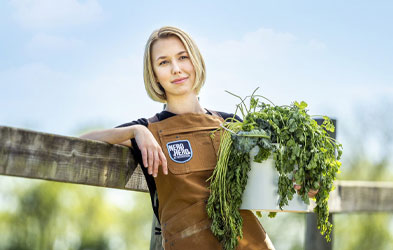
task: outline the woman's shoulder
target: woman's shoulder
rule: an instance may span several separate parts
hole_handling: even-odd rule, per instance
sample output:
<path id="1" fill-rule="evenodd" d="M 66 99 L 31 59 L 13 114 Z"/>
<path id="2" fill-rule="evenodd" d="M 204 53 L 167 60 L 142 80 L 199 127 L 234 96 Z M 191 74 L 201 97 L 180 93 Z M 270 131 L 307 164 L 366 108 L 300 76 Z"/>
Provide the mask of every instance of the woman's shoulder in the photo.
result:
<path id="1" fill-rule="evenodd" d="M 147 127 L 148 125 L 148 119 L 146 118 L 140 118 L 131 122 L 124 123 L 115 127 L 115 128 L 126 127 L 136 125 L 142 125 Z"/>
<path id="2" fill-rule="evenodd" d="M 169 112 L 164 110 L 159 113 L 157 113 L 153 116 L 150 118 L 140 118 L 131 122 L 129 122 L 116 126 L 116 128 L 132 126 L 133 125 L 142 125 L 147 127 L 149 122 L 156 121 L 161 121 L 176 115 L 176 114 Z M 224 119 L 236 117 L 234 118 L 238 120 L 242 122 L 242 120 L 239 116 L 232 113 L 222 112 L 224 111 L 218 111 L 208 110 L 210 114 L 215 113 L 216 113 Z"/>
<path id="3" fill-rule="evenodd" d="M 214 111 L 217 112 L 224 120 L 228 118 L 233 118 L 233 117 L 237 120 L 242 121 L 242 120 L 239 116 L 232 113 L 229 113 L 221 111 Z"/>
<path id="4" fill-rule="evenodd" d="M 122 127 L 126 127 L 134 125 L 142 125 L 147 127 L 149 122 L 152 122 L 164 120 L 176 114 L 174 114 L 167 111 L 162 111 L 158 113 L 157 113 L 153 116 L 149 118 L 140 118 L 131 122 L 129 122 L 116 126 L 116 128 Z"/>

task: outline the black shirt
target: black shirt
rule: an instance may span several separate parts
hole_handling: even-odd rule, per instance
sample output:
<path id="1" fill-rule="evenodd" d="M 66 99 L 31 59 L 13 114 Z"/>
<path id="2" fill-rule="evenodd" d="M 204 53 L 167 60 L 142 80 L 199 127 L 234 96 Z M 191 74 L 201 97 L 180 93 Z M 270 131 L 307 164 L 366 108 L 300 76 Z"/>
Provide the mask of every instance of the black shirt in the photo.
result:
<path id="1" fill-rule="evenodd" d="M 142 159 L 142 155 L 140 150 L 136 142 L 135 138 L 131 138 L 131 142 L 133 149 L 133 153 L 136 162 L 140 165 L 146 180 L 150 195 L 152 204 L 153 210 L 158 219 L 158 207 L 159 203 L 156 194 L 156 187 L 154 177 L 147 172 L 147 168 L 144 167 Z M 140 118 L 140 119 L 117 126 L 116 128 L 122 127 L 126 127 L 134 125 L 141 125 L 148 126 L 148 119 L 144 118 Z M 158 121 L 161 121 L 176 115 L 177 114 L 167 111 L 163 111 L 155 115 L 158 119 Z M 222 112 L 216 111 L 224 120 L 228 118 L 234 117 L 234 114 Z M 235 116 L 236 120 L 242 121 L 239 116 Z M 212 113 L 207 110 L 207 114 L 212 115 Z"/>

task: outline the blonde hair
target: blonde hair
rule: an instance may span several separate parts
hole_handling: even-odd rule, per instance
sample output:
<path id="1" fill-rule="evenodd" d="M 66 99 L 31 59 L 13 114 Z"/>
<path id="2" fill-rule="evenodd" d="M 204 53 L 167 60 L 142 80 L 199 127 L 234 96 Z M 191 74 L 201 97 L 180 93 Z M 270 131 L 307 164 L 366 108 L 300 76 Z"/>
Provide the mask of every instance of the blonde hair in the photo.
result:
<path id="1" fill-rule="evenodd" d="M 175 36 L 179 38 L 185 47 L 187 52 L 194 67 L 195 73 L 195 81 L 193 86 L 193 90 L 198 94 L 201 88 L 204 84 L 206 78 L 205 65 L 203 58 L 197 46 L 190 36 L 185 32 L 179 28 L 168 26 L 164 26 L 157 30 L 153 31 L 148 40 L 145 47 L 144 60 L 144 81 L 146 90 L 149 96 L 154 100 L 159 102 L 166 103 L 166 96 L 165 91 L 160 84 L 156 81 L 152 65 L 151 54 L 151 50 L 153 45 L 157 40 Z"/>

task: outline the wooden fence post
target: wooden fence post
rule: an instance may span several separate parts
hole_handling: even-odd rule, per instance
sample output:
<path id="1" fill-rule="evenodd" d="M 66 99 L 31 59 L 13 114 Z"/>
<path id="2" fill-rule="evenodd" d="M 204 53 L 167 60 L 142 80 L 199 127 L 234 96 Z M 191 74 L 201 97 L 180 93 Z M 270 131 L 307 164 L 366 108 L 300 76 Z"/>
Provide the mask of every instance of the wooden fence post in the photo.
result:
<path id="1" fill-rule="evenodd" d="M 163 250 L 162 241 L 162 235 L 160 234 L 155 234 L 156 230 L 156 227 L 159 227 L 160 229 L 160 225 L 155 215 L 153 213 L 152 224 L 151 234 L 150 245 L 150 250 Z"/>
<path id="2" fill-rule="evenodd" d="M 318 228 L 317 230 L 317 217 L 315 213 L 310 213 L 306 214 L 306 226 L 305 235 L 306 233 L 305 242 L 305 250 L 330 250 L 332 249 L 333 237 L 333 230 L 330 236 L 331 240 L 330 242 L 327 242 L 325 238 L 320 233 Z M 333 224 L 333 216 L 331 213 L 329 216 L 329 222 Z"/>

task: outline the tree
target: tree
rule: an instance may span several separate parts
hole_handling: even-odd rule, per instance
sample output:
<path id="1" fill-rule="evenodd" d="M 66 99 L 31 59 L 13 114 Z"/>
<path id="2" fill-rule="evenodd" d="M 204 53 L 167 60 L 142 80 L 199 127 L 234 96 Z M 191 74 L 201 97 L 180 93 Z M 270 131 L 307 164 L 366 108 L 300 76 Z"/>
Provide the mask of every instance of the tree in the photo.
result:
<path id="1" fill-rule="evenodd" d="M 116 194 L 133 201 L 138 204 L 130 204 L 130 208 L 123 208 L 110 204 L 106 196 L 111 195 L 111 190 L 88 186 L 32 180 L 18 180 L 11 193 L 1 195 L 12 196 L 17 204 L 15 209 L 0 211 L 0 228 L 2 232 L 0 239 L 0 248 L 5 250 L 50 249 L 102 250 L 107 249 L 147 249 L 149 245 L 151 220 L 152 216 L 148 194 L 126 191 L 116 192 Z M 15 177 L 1 177 L 2 181 L 10 179 Z"/>

